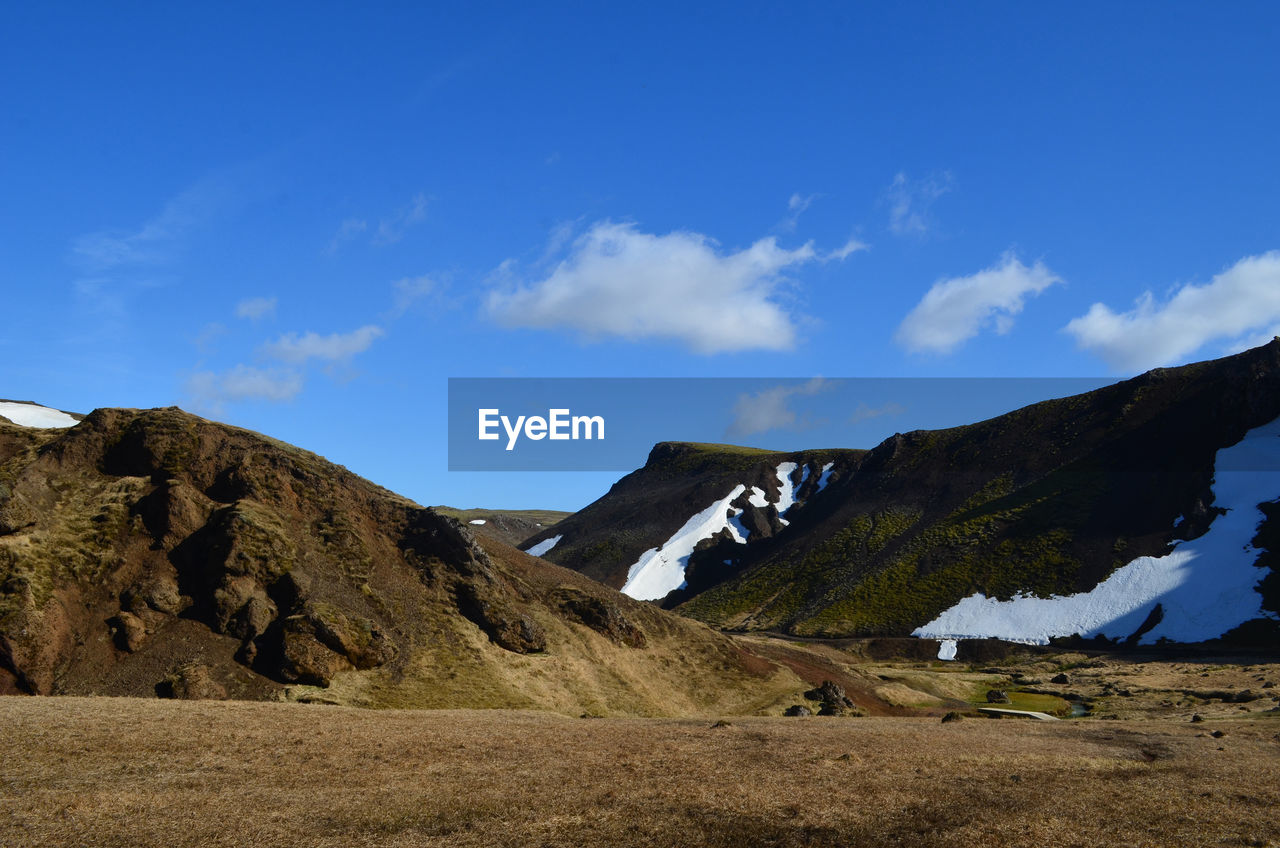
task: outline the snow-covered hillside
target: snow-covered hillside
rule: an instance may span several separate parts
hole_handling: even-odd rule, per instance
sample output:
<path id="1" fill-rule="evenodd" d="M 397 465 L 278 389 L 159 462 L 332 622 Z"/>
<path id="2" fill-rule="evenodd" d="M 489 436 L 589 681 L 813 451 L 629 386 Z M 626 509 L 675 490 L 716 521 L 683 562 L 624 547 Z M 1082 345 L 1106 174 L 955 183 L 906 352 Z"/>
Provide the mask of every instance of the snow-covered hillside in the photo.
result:
<path id="1" fill-rule="evenodd" d="M 75 426 L 78 422 L 75 418 L 63 412 L 36 404 L 7 401 L 0 401 L 0 415 L 12 422 L 21 426 L 35 428 L 63 428 Z"/>
<path id="2" fill-rule="evenodd" d="M 639 600 L 657 600 L 686 585 L 685 572 L 690 557 L 699 543 L 713 537 L 727 529 L 734 542 L 746 545 L 750 532 L 739 519 L 743 509 L 730 505 L 748 490 L 746 485 L 738 484 L 725 496 L 689 518 L 686 523 L 659 547 L 647 550 L 628 570 L 627 580 L 620 591 Z M 780 463 L 775 471 L 779 487 L 779 499 L 773 505 L 777 511 L 779 522 L 785 527 L 788 523 L 784 516 L 796 502 L 795 491 L 809 478 L 810 469 L 805 465 L 799 484 L 792 480 L 798 463 L 788 461 Z M 764 491 L 758 487 L 752 486 L 747 501 L 753 506 L 762 508 L 770 504 Z M 825 486 L 832 463 L 823 466 L 818 492 Z"/>
<path id="3" fill-rule="evenodd" d="M 1158 604 L 1163 617 L 1138 640 L 1145 645 L 1164 639 L 1179 642 L 1196 642 L 1216 638 L 1247 621 L 1273 615 L 1264 611 L 1256 587 L 1265 573 L 1254 565 L 1260 553 L 1251 543 L 1264 516 L 1257 505 L 1280 499 L 1280 418 L 1248 432 L 1238 444 L 1218 451 L 1214 464 L 1217 470 L 1214 480 L 1215 506 L 1227 511 L 1214 519 L 1207 533 L 1191 541 L 1179 542 L 1166 556 L 1138 558 L 1120 568 L 1089 592 L 1048 598 L 1017 596 L 1005 602 L 975 593 L 913 632 L 918 637 L 947 640 L 988 637 L 1045 645 L 1051 637 L 1075 634 L 1125 639 L 1139 630 Z"/>

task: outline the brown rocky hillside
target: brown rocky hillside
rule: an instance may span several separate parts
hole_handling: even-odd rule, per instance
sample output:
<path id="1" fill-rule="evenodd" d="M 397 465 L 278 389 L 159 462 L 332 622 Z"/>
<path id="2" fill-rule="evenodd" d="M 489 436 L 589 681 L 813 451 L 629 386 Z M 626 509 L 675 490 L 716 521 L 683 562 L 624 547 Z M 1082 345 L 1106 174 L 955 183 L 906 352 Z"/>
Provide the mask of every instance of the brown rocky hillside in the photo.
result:
<path id="1" fill-rule="evenodd" d="M 804 687 L 791 671 L 746 653 L 728 638 L 491 539 L 479 543 L 463 524 L 388 492 L 313 454 L 269 438 L 170 409 L 100 409 L 69 430 L 36 430 L 0 422 L 0 692 L 302 699 L 375 706 L 533 707 L 572 713 L 683 714 L 764 709 Z"/>

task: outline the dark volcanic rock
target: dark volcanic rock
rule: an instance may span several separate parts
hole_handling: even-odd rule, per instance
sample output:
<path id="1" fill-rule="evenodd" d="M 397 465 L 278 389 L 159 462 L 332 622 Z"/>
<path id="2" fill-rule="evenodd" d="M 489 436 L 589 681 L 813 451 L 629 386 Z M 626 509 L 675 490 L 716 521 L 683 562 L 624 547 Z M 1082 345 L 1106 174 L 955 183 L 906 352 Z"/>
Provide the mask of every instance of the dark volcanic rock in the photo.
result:
<path id="1" fill-rule="evenodd" d="M 791 717 L 804 717 L 811 716 L 812 712 L 808 707 L 801 705 L 794 705 L 784 710 L 784 716 Z"/>
<path id="2" fill-rule="evenodd" d="M 647 641 L 643 632 L 627 618 L 617 603 L 606 601 L 580 590 L 567 587 L 559 591 L 560 605 L 567 616 L 604 635 L 615 642 L 637 648 L 645 647 Z"/>
<path id="3" fill-rule="evenodd" d="M 1006 691 L 1002 690 L 989 690 L 986 694 L 986 702 L 996 704 L 1006 704 L 1011 702 Z"/>
<path id="4" fill-rule="evenodd" d="M 327 687 L 338 672 L 354 668 L 347 658 L 331 649 L 319 639 L 314 622 L 306 615 L 296 615 L 288 618 L 283 624 L 281 638 L 281 663 L 276 672 L 282 679 L 292 682 Z"/>
<path id="5" fill-rule="evenodd" d="M 534 653 L 546 651 L 546 636 L 542 628 L 527 615 L 517 612 L 504 603 L 487 595 L 472 583 L 463 583 L 457 588 L 458 609 L 468 619 L 480 627 L 495 644 L 515 653 Z"/>

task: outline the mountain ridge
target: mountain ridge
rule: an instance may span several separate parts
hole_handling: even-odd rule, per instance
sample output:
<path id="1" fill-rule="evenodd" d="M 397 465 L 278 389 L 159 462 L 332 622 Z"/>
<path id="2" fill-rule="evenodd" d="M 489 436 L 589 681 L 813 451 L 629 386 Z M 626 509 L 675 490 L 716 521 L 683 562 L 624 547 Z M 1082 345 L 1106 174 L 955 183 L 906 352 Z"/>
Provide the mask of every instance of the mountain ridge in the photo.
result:
<path id="1" fill-rule="evenodd" d="M 614 593 L 578 574 L 522 553 L 494 538 L 477 538 L 464 525 L 372 483 L 317 455 L 251 431 L 210 422 L 172 407 L 152 410 L 98 409 L 67 429 L 37 429 L 0 422 L 0 692 L 308 700 L 364 706 L 539 708 L 574 714 L 685 715 L 766 710 L 808 687 L 786 666 L 760 658 L 703 625 Z"/>
<path id="2" fill-rule="evenodd" d="M 829 487 L 790 513 L 792 526 L 738 543 L 723 533 L 699 540 L 685 567 L 685 586 L 662 597 L 662 605 L 731 630 L 780 630 L 797 635 L 840 636 L 906 635 L 975 591 L 1006 599 L 1025 592 L 1041 596 L 1086 592 L 1135 557 L 1167 555 L 1171 544 L 1203 535 L 1215 519 L 1213 483 L 1217 453 L 1280 414 L 1280 339 L 1235 356 L 1150 372 L 1085 394 L 1043 401 L 972 425 L 896 434 L 870 450 L 838 455 Z M 605 496 L 556 527 L 563 539 L 543 556 L 616 586 L 624 582 L 638 551 L 662 547 L 687 517 L 724 496 L 730 479 L 749 486 L 763 479 L 780 454 L 733 454 L 727 459 L 702 456 L 694 467 L 680 460 L 680 449 L 655 448 L 645 466 L 622 479 Z M 609 551 L 615 527 L 646 502 L 653 518 L 617 548 L 611 563 L 589 558 L 584 551 Z M 1265 609 L 1276 612 L 1280 599 L 1268 577 Z M 551 535 L 542 532 L 521 543 L 524 548 Z M 1266 521 L 1259 532 L 1269 537 L 1275 532 Z"/>

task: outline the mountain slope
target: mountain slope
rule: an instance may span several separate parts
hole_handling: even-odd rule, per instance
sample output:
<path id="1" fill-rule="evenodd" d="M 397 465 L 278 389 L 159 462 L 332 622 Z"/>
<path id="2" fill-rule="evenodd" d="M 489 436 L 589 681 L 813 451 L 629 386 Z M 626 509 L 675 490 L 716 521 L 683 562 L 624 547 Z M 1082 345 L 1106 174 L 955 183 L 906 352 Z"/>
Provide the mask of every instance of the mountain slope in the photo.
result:
<path id="1" fill-rule="evenodd" d="M 1219 453 L 1280 415 L 1280 339 L 1226 359 L 1155 371 L 1087 394 L 1042 402 L 984 422 L 958 428 L 897 434 L 869 452 L 826 453 L 835 462 L 829 486 L 788 515 L 791 525 L 735 543 L 726 533 L 701 541 L 686 563 L 687 587 L 662 596 L 662 604 L 720 627 L 749 630 L 781 629 L 801 635 L 907 635 L 976 593 L 995 598 L 1083 594 L 1138 557 L 1164 557 L 1172 544 L 1208 533 L 1222 512 L 1213 483 Z M 781 457 L 704 449 L 691 464 L 687 446 L 658 445 L 645 467 L 620 481 L 605 497 L 556 527 L 563 538 L 544 557 L 616 584 L 641 563 L 645 551 L 665 544 L 682 522 L 731 493 L 734 484 L 767 479 Z M 1266 544 L 1256 544 L 1262 613 L 1280 611 L 1280 588 L 1267 569 Z M 1258 529 L 1262 540 L 1280 531 L 1266 520 Z M 1245 629 L 1255 637 L 1275 631 L 1266 624 Z M 1280 481 L 1269 490 L 1265 502 L 1280 498 Z M 646 510 L 649 522 L 620 520 Z M 1264 503 L 1258 521 L 1280 509 Z M 543 532 L 521 544 L 526 547 L 549 536 Z M 1148 603 L 1144 616 L 1163 613 Z M 1155 626 L 1140 619 L 1132 630 Z"/>
<path id="2" fill-rule="evenodd" d="M 752 657 L 730 639 L 698 624 L 619 595 L 585 578 L 490 539 L 481 544 L 458 522 L 390 493 L 313 454 L 260 435 L 169 410 L 99 409 L 70 429 L 33 429 L 0 421 L 0 692 L 307 699 L 376 706 L 533 707 L 572 713 L 667 714 L 754 712 L 807 687 L 779 664 Z"/>

